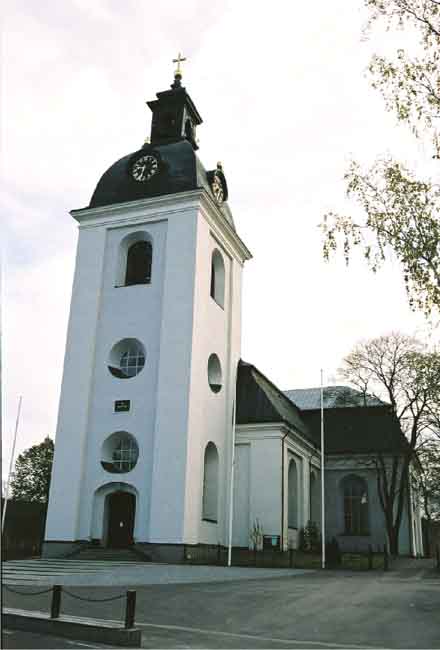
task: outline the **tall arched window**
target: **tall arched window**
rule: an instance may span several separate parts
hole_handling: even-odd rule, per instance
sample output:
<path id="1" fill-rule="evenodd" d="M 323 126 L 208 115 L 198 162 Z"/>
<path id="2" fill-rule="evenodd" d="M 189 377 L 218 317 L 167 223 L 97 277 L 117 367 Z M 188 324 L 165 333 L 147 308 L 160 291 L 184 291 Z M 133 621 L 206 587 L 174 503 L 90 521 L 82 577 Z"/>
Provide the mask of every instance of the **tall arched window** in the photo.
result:
<path id="1" fill-rule="evenodd" d="M 288 528 L 298 528 L 298 475 L 295 461 L 292 459 L 289 464 L 288 475 Z"/>
<path id="2" fill-rule="evenodd" d="M 314 522 L 319 525 L 321 517 L 321 510 L 320 503 L 321 499 L 320 494 L 320 484 L 318 480 L 317 476 L 313 470 L 310 475 L 310 520 Z"/>
<path id="3" fill-rule="evenodd" d="M 217 449 L 214 443 L 209 442 L 206 447 L 204 457 L 204 469 L 203 494 L 202 519 L 217 523 L 218 517 L 218 454 Z"/>
<path id="4" fill-rule="evenodd" d="M 369 535 L 368 514 L 368 498 L 367 485 L 365 480 L 355 475 L 350 475 L 343 479 L 342 483 L 344 510 L 344 532 L 348 535 Z"/>
<path id="5" fill-rule="evenodd" d="M 130 246 L 127 252 L 127 257 L 125 281 L 125 285 L 145 284 L 150 283 L 151 279 L 152 251 L 152 244 L 148 241 L 137 241 Z"/>
<path id="6" fill-rule="evenodd" d="M 223 258 L 219 251 L 217 249 L 213 251 L 211 262 L 211 272 L 210 295 L 221 307 L 224 307 L 225 281 L 225 268 Z"/>

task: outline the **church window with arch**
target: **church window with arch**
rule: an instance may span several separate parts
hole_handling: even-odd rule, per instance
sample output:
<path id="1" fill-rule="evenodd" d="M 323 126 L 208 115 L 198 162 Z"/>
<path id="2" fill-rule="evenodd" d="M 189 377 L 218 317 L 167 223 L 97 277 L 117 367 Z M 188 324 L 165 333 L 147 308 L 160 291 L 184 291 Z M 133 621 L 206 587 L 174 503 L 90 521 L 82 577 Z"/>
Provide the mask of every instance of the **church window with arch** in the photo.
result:
<path id="1" fill-rule="evenodd" d="M 295 460 L 291 459 L 289 464 L 288 473 L 288 528 L 298 528 L 298 475 L 297 466 Z"/>
<path id="2" fill-rule="evenodd" d="M 218 519 L 218 470 L 219 460 L 217 448 L 214 443 L 209 442 L 205 448 L 204 459 L 203 495 L 202 510 L 202 519 L 210 522 L 217 523 Z"/>
<path id="3" fill-rule="evenodd" d="M 310 473 L 310 521 L 314 522 L 315 524 L 319 524 L 321 517 L 321 506 L 320 483 L 318 480 L 316 472 L 312 470 Z"/>
<path id="4" fill-rule="evenodd" d="M 209 356 L 208 363 L 208 383 L 212 392 L 217 393 L 221 391 L 223 381 L 222 378 L 222 372 L 220 360 L 218 356 L 214 352 Z"/>
<path id="5" fill-rule="evenodd" d="M 220 307 L 224 308 L 225 288 L 225 267 L 223 258 L 219 251 L 216 249 L 212 252 L 211 265 L 210 295 Z"/>
<path id="6" fill-rule="evenodd" d="M 344 534 L 349 535 L 369 535 L 368 495 L 367 486 L 365 479 L 355 475 L 351 475 L 342 480 L 343 501 L 344 511 Z"/>
<path id="7" fill-rule="evenodd" d="M 147 284 L 151 282 L 152 250 L 152 246 L 151 242 L 144 240 L 133 243 L 127 250 L 127 257 L 125 277 L 125 286 L 140 284 Z"/>

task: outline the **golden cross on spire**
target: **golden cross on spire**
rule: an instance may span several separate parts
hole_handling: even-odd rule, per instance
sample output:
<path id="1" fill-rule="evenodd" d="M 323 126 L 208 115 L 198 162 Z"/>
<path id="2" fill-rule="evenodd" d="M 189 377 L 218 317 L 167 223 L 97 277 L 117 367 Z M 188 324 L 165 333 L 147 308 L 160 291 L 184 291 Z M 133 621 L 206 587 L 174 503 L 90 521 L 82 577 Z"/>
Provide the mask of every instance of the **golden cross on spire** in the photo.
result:
<path id="1" fill-rule="evenodd" d="M 177 67 L 175 72 L 175 76 L 176 75 L 182 76 L 180 65 L 182 61 L 183 62 L 186 61 L 186 57 L 182 58 L 180 51 L 176 59 L 173 59 L 173 63 L 177 63 Z"/>

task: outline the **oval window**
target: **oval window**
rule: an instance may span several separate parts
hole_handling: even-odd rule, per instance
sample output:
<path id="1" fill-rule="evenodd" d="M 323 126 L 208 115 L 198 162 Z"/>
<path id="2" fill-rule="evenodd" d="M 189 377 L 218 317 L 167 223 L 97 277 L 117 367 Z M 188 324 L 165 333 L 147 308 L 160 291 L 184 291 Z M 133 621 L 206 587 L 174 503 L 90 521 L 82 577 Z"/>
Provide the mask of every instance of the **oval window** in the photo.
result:
<path id="1" fill-rule="evenodd" d="M 214 353 L 210 355 L 208 362 L 208 382 L 211 389 L 214 393 L 218 393 L 222 387 L 222 373 L 220 361 L 218 356 Z"/>

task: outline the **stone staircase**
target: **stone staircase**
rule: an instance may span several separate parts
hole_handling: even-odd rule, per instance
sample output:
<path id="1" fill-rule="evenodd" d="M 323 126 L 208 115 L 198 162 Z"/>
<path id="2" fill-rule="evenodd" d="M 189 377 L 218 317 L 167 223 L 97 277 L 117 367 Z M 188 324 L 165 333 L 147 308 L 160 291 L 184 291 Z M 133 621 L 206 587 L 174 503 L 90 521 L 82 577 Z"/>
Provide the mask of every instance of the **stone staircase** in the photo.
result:
<path id="1" fill-rule="evenodd" d="M 116 562 L 150 562 L 149 558 L 141 552 L 131 547 L 122 549 L 106 548 L 90 544 L 82 547 L 70 555 L 68 559 L 91 561 Z"/>

